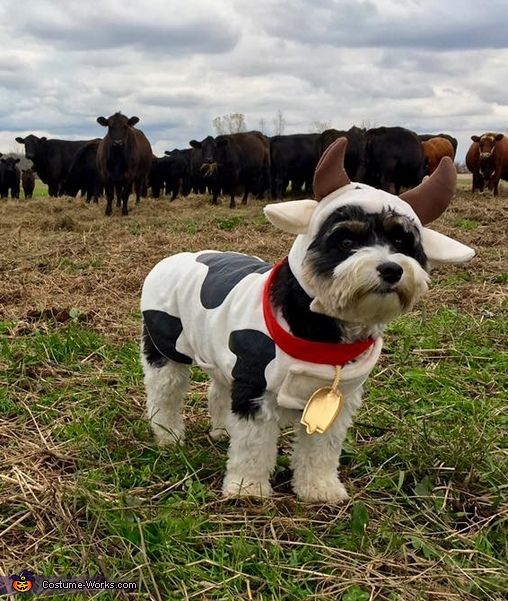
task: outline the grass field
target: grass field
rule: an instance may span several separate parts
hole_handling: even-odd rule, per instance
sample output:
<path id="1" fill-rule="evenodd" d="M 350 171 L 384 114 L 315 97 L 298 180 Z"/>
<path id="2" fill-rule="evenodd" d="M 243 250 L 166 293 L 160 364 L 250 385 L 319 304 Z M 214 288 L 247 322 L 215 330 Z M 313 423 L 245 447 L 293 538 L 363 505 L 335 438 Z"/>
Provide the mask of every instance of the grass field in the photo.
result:
<path id="1" fill-rule="evenodd" d="M 104 209 L 78 200 L 38 198 L 30 201 L 0 202 L 0 263 L 0 576 L 26 569 L 49 576 L 103 575 L 109 580 L 132 580 L 139 584 L 138 598 L 158 600 L 433 600 L 506 599 L 508 564 L 507 372 L 508 197 L 470 196 L 465 178 L 453 206 L 434 226 L 477 248 L 478 256 L 468 265 L 435 269 L 432 291 L 416 310 L 390 326 L 382 359 L 368 382 L 364 406 L 349 436 L 341 461 L 341 474 L 352 500 L 340 508 L 299 504 L 291 492 L 287 455 L 280 454 L 274 480 L 276 496 L 268 501 L 225 501 L 219 496 L 228 443 L 211 441 L 205 400 L 206 376 L 196 368 L 186 410 L 187 443 L 175 449 L 158 450 L 143 416 L 143 389 L 137 349 L 140 289 L 145 276 L 158 259 L 178 251 L 209 248 L 234 249 L 277 261 L 287 253 L 291 238 L 274 230 L 264 219 L 259 201 L 231 212 L 226 205 L 212 208 L 203 197 L 142 202 L 126 217 L 104 218 Z M 99 599 L 128 598 L 126 593 L 103 593 Z M 281 447 L 287 450 L 291 432 L 283 432 Z"/>

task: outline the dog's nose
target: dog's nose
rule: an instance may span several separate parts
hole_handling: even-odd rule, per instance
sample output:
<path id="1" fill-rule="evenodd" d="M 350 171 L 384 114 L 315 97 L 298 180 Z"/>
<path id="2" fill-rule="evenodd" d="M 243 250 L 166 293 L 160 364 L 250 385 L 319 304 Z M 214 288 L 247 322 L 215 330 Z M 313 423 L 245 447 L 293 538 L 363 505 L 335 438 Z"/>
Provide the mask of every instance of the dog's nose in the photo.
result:
<path id="1" fill-rule="evenodd" d="M 386 262 L 378 265 L 377 270 L 384 281 L 390 284 L 394 284 L 398 282 L 401 278 L 403 273 L 403 268 L 396 263 L 392 262 Z"/>

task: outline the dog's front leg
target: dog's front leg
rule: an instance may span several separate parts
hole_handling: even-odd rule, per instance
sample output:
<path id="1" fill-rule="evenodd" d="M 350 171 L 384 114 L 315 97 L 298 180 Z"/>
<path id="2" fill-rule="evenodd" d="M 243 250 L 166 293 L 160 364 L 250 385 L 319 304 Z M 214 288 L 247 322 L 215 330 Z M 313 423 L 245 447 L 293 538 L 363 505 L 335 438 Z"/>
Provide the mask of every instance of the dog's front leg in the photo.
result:
<path id="1" fill-rule="evenodd" d="M 345 488 L 338 476 L 339 459 L 344 439 L 351 421 L 351 416 L 342 414 L 338 417 L 326 433 L 320 434 L 316 433 L 308 435 L 304 427 L 298 422 L 296 426 L 295 440 L 291 464 L 293 471 L 293 489 L 300 500 L 308 502 L 337 504 L 345 501 L 349 498 Z"/>
<path id="2" fill-rule="evenodd" d="M 277 443 L 279 431 L 279 427 L 276 417 L 263 415 L 261 410 L 254 417 L 240 418 L 231 412 L 227 419 L 227 429 L 230 436 L 230 444 L 228 454 L 227 469 L 223 487 L 223 494 L 227 497 L 256 496 L 269 497 L 272 491 L 269 480 L 271 474 L 275 467 L 277 454 Z"/>
<path id="3" fill-rule="evenodd" d="M 210 437 L 215 440 L 219 440 L 228 437 L 227 426 L 227 418 L 228 414 L 231 410 L 231 390 L 225 385 L 213 378 L 208 391 L 208 406 L 212 424 L 210 433 Z"/>

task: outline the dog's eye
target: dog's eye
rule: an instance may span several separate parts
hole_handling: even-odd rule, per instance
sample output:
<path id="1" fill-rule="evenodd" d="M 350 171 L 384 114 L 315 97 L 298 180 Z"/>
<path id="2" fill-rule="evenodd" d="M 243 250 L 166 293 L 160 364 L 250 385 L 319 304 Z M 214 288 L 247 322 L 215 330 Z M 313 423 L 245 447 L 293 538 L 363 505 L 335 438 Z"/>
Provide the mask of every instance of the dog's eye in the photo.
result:
<path id="1" fill-rule="evenodd" d="M 349 250 L 353 248 L 355 244 L 355 242 L 350 238 L 345 238 L 339 241 L 339 247 L 343 249 L 344 250 Z"/>
<path id="2" fill-rule="evenodd" d="M 402 230 L 398 228 L 394 231 L 393 231 L 390 237 L 393 245 L 397 250 L 401 251 L 410 248 L 414 245 L 414 239 L 413 235 L 409 232 L 402 231 Z"/>

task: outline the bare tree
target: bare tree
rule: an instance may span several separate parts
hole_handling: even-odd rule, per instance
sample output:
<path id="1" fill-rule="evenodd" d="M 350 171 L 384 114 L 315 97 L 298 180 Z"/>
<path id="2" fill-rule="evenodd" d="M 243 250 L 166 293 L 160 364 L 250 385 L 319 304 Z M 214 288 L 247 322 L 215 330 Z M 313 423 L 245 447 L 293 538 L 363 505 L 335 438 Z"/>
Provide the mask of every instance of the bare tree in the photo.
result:
<path id="1" fill-rule="evenodd" d="M 280 108 L 277 112 L 276 116 L 273 120 L 273 127 L 274 135 L 283 135 L 285 130 L 286 124 L 286 120 Z"/>
<path id="2" fill-rule="evenodd" d="M 360 122 L 359 126 L 361 129 L 365 129 L 366 130 L 378 127 L 378 123 L 374 120 L 368 119 L 364 119 Z"/>
<path id="3" fill-rule="evenodd" d="M 264 134 L 266 134 L 267 130 L 267 124 L 265 119 L 263 118 L 261 118 L 258 123 L 258 130 L 262 132 Z"/>
<path id="4" fill-rule="evenodd" d="M 331 128 L 331 122 L 327 120 L 322 121 L 318 120 L 314 120 L 311 125 L 310 132 L 313 133 L 321 133 L 327 129 Z"/>
<path id="5" fill-rule="evenodd" d="M 245 132 L 247 128 L 246 123 L 245 115 L 241 113 L 231 113 L 226 115 L 221 116 L 214 118 L 212 124 L 217 134 L 217 135 L 232 134 L 234 133 Z"/>
<path id="6" fill-rule="evenodd" d="M 217 117 L 213 119 L 212 124 L 213 127 L 217 135 L 222 135 L 226 133 L 225 131 L 225 127 L 223 121 L 223 117 Z"/>

